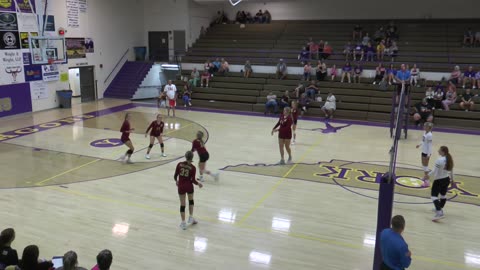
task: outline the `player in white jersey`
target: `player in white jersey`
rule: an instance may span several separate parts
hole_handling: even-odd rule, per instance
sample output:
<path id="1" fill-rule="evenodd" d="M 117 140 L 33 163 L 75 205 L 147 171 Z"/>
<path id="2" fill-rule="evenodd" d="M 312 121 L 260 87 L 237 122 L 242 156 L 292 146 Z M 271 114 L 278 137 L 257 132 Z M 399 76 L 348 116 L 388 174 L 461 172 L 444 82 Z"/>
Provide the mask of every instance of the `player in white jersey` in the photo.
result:
<path id="1" fill-rule="evenodd" d="M 431 196 L 435 209 L 436 214 L 432 220 L 435 221 L 444 218 L 443 209 L 445 205 L 447 200 L 446 196 L 450 183 L 453 183 L 453 168 L 454 164 L 452 156 L 450 155 L 448 147 L 444 146 L 441 146 L 438 152 L 440 156 L 436 161 L 434 169 L 430 172 L 428 176 L 434 178 L 431 191 Z"/>
<path id="2" fill-rule="evenodd" d="M 433 123 L 429 122 L 425 122 L 424 124 L 424 128 L 425 132 L 423 136 L 422 142 L 416 146 L 417 149 L 421 147 L 422 149 L 421 158 L 421 162 L 423 167 L 424 175 L 423 179 L 424 183 L 423 182 L 424 187 L 428 187 L 430 184 L 428 178 L 429 169 L 428 169 L 430 157 L 431 157 L 433 145 L 432 141 L 433 137 L 432 132 L 433 127 Z"/>
<path id="3" fill-rule="evenodd" d="M 173 117 L 175 117 L 175 110 L 177 95 L 177 89 L 175 85 L 174 84 L 173 85 L 171 80 L 168 80 L 168 82 L 164 89 L 168 102 L 168 109 L 167 107 L 168 116 L 170 116 L 170 109 L 174 110 L 173 111 Z"/>

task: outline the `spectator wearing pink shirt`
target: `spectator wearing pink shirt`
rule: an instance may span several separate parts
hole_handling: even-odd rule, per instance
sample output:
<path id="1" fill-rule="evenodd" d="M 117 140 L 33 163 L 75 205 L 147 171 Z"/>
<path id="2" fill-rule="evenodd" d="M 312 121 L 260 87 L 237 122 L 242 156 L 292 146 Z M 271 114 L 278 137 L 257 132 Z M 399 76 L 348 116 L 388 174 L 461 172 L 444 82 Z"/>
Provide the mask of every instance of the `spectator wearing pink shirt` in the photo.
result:
<path id="1" fill-rule="evenodd" d="M 457 98 L 456 87 L 451 81 L 449 83 L 448 90 L 445 95 L 445 99 L 442 102 L 442 104 L 444 108 L 444 110 L 448 111 L 449 110 L 449 106 L 455 103 Z"/>
<path id="2" fill-rule="evenodd" d="M 460 80 L 461 74 L 460 68 L 457 64 L 457 66 L 455 66 L 453 71 L 451 73 L 450 77 L 449 82 L 453 83 L 456 87 L 457 86 Z"/>
<path id="3" fill-rule="evenodd" d="M 303 77 L 305 81 L 309 81 L 310 79 L 312 67 L 310 62 L 307 62 L 304 67 L 304 75 Z"/>
<path id="4" fill-rule="evenodd" d="M 319 45 L 314 42 L 312 38 L 310 38 L 310 40 L 307 44 L 309 48 L 310 56 L 311 59 L 318 59 L 319 57 Z"/>
<path id="5" fill-rule="evenodd" d="M 106 249 L 107 250 L 103 250 L 96 256 L 97 264 L 90 270 L 109 270 L 112 263 L 113 257 L 111 251 Z"/>
<path id="6" fill-rule="evenodd" d="M 336 65 L 333 65 L 330 70 L 331 81 L 334 81 L 336 76 L 337 76 L 337 70 Z"/>

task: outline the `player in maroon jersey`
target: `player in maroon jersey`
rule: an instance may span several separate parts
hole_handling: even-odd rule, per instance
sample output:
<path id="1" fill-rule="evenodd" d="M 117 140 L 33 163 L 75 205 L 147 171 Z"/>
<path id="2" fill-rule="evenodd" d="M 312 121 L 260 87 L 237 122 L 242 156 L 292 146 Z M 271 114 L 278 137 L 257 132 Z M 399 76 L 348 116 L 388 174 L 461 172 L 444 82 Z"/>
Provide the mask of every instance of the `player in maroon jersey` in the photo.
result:
<path id="1" fill-rule="evenodd" d="M 147 152 L 145 156 L 146 159 L 150 159 L 150 152 L 153 147 L 155 141 L 155 137 L 157 139 L 160 145 L 162 154 L 162 157 L 166 157 L 165 153 L 164 152 L 164 145 L 162 137 L 163 132 L 164 128 L 164 123 L 162 120 L 162 116 L 158 113 L 156 120 L 152 122 L 149 126 L 146 131 L 145 136 L 146 138 L 148 135 L 149 130 L 150 132 L 150 144 L 148 148 Z"/>
<path id="2" fill-rule="evenodd" d="M 202 183 L 197 182 L 195 178 L 196 174 L 196 167 L 192 164 L 193 156 L 193 152 L 187 151 L 185 155 L 186 161 L 178 163 L 174 175 L 174 179 L 178 188 L 178 192 L 180 200 L 180 207 L 181 221 L 180 227 L 185 231 L 187 227 L 187 223 L 185 221 L 186 195 L 188 195 L 189 205 L 189 216 L 188 223 L 193 225 L 198 223 L 193 217 L 194 199 L 194 185 L 198 185 L 201 189 L 203 187 Z"/>
<path id="3" fill-rule="evenodd" d="M 298 117 L 299 113 L 298 109 L 298 105 L 297 101 L 292 101 L 292 108 L 291 110 L 293 122 L 292 128 L 293 134 L 293 140 L 291 144 L 295 144 L 296 136 L 296 132 Z"/>
<path id="4" fill-rule="evenodd" d="M 197 152 L 199 156 L 199 172 L 200 176 L 199 179 L 202 183 L 204 180 L 203 175 L 204 173 L 213 177 L 214 177 L 215 181 L 218 181 L 219 177 L 219 173 L 212 173 L 208 170 L 206 170 L 206 162 L 207 162 L 209 158 L 209 154 L 205 147 L 205 143 L 203 139 L 204 135 L 203 131 L 198 131 L 196 135 L 196 139 L 192 142 L 192 152 Z"/>
<path id="5" fill-rule="evenodd" d="M 284 154 L 284 147 L 289 155 L 288 163 L 292 163 L 292 158 L 290 146 L 290 142 L 292 138 L 292 131 L 293 119 L 290 107 L 285 107 L 283 113 L 278 122 L 272 130 L 271 134 L 273 135 L 276 131 L 280 134 L 278 135 L 279 141 L 279 146 L 281 158 L 279 165 L 285 165 Z"/>
<path id="6" fill-rule="evenodd" d="M 124 121 L 120 130 L 121 134 L 122 133 L 121 137 L 121 141 L 130 149 L 121 157 L 122 162 L 126 157 L 127 159 L 126 163 L 130 164 L 134 163 L 131 160 L 131 156 L 134 152 L 134 148 L 132 143 L 129 137 L 130 133 L 136 129 L 132 128 L 131 129 L 130 121 L 130 117 L 131 119 L 130 113 L 126 113 Z"/>

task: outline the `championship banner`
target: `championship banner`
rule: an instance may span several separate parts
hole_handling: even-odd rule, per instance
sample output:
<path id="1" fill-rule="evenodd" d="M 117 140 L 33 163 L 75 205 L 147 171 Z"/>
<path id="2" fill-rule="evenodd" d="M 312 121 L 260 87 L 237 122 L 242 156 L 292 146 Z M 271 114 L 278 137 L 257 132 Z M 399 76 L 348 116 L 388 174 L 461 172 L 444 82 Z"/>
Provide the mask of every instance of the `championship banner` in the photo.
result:
<path id="1" fill-rule="evenodd" d="M 4 86 L 0 86 L 0 118 L 3 117 L 32 111 L 32 106 L 30 90 L 30 83 L 23 83 L 19 84 Z"/>

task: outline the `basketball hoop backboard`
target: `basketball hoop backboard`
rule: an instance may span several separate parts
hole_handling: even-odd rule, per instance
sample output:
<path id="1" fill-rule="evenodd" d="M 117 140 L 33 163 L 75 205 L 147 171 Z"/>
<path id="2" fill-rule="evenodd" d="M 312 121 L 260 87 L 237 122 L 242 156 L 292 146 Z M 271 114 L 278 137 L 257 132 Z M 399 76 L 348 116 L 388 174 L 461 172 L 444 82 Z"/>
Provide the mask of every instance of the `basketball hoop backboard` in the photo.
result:
<path id="1" fill-rule="evenodd" d="M 67 58 L 65 44 L 65 40 L 63 37 L 29 36 L 29 45 L 32 58 L 32 64 L 63 64 L 67 63 Z"/>

